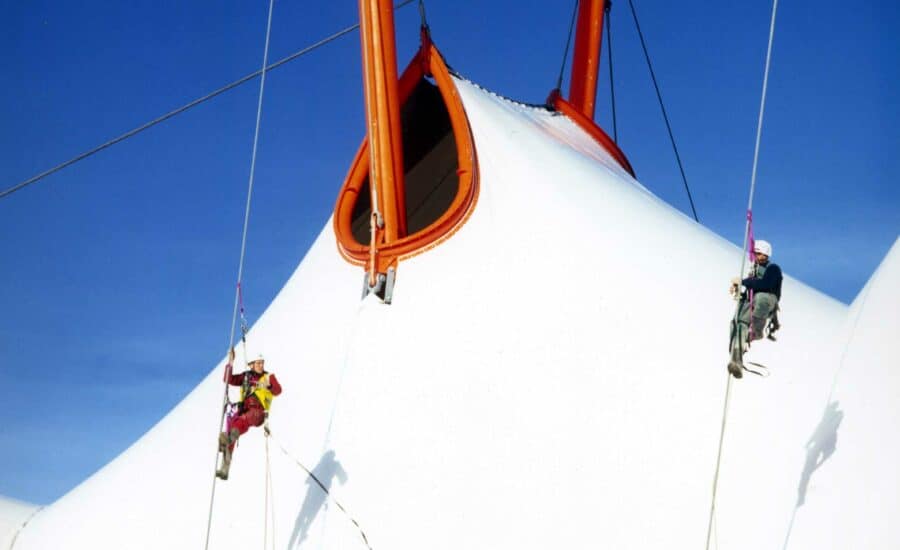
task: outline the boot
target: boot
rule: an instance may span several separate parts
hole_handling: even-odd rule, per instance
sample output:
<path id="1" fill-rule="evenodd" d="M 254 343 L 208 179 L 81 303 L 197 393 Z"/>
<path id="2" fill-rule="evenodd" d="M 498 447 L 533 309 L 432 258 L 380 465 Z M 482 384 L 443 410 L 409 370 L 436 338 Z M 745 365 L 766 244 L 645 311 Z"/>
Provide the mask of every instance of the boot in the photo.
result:
<path id="1" fill-rule="evenodd" d="M 230 432 L 226 435 L 224 432 L 220 433 L 218 441 L 219 443 L 219 451 L 224 453 L 226 448 L 236 442 L 240 436 L 240 431 L 236 428 L 231 428 Z"/>
<path id="2" fill-rule="evenodd" d="M 734 345 L 732 351 L 732 356 L 727 368 L 728 368 L 729 373 L 737 379 L 742 378 L 743 374 L 742 349 L 742 345 Z"/>
<path id="3" fill-rule="evenodd" d="M 217 470 L 216 475 L 219 478 L 223 480 L 227 480 L 229 475 L 230 465 L 232 454 L 230 450 L 226 447 L 224 453 L 223 460 L 221 468 Z"/>
<path id="4" fill-rule="evenodd" d="M 223 458 L 222 467 L 216 472 L 216 476 L 227 481 L 229 472 L 233 446 L 237 441 L 240 436 L 240 431 L 236 428 L 232 428 L 226 437 L 226 433 L 220 433 L 219 440 L 219 449 L 223 454 Z"/>

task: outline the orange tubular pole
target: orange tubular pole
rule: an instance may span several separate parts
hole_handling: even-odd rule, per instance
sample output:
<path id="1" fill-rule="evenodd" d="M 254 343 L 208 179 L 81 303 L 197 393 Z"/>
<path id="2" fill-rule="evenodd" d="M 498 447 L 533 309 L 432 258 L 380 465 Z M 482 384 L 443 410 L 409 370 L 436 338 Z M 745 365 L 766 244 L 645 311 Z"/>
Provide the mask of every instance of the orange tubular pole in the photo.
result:
<path id="1" fill-rule="evenodd" d="M 579 4 L 570 88 L 569 103 L 592 121 L 595 113 L 595 104 L 600 58 L 604 11 L 606 0 L 581 0 Z"/>
<path id="2" fill-rule="evenodd" d="M 586 132 L 608 152 L 622 168 L 626 170 L 632 177 L 636 177 L 635 173 L 627 158 L 615 142 L 595 123 L 590 119 L 586 117 L 572 105 L 558 95 L 554 91 L 548 99 L 548 102 L 555 110 L 564 114 L 568 117 Z"/>
<path id="3" fill-rule="evenodd" d="M 370 182 L 378 194 L 378 206 L 384 218 L 381 240 L 386 244 L 393 242 L 406 235 L 405 199 L 403 177 L 402 134 L 398 87 L 393 11 L 391 0 L 360 0 L 360 24 L 362 47 L 365 99 L 370 160 Z"/>

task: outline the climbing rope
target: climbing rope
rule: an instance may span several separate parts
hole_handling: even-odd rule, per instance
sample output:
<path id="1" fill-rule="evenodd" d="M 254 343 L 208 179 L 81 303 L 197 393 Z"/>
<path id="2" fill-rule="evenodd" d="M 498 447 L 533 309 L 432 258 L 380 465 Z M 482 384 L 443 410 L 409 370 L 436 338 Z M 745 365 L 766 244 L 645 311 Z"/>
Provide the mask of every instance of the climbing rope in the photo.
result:
<path id="1" fill-rule="evenodd" d="M 628 0 L 647 64 L 660 106 L 676 159 L 688 197 L 694 219 L 699 223 L 698 217 L 692 196 L 689 188 L 681 159 L 679 155 L 669 120 L 664 106 L 659 87 L 657 82 L 648 51 L 637 17 L 635 8 L 632 0 Z"/>
<path id="2" fill-rule="evenodd" d="M 562 59 L 561 66 L 555 90 L 561 90 L 564 72 L 572 37 L 577 14 L 578 8 L 578 0 L 576 0 L 574 6 L 564 53 Z"/>
<path id="3" fill-rule="evenodd" d="M 617 125 L 613 73 L 613 61 L 611 37 L 611 2 L 607 1 L 605 5 L 605 17 L 607 41 L 607 46 L 609 70 L 610 87 L 611 107 L 613 131 L 613 141 L 617 144 Z"/>
<path id="4" fill-rule="evenodd" d="M 730 395 L 732 383 L 732 375 L 728 373 L 722 419 L 720 434 L 718 451 L 712 491 L 713 495 L 709 523 L 706 546 L 706 550 L 710 549 L 710 537 L 714 520 L 715 503 L 720 466 L 723 443 L 729 407 Z"/>
<path id="5" fill-rule="evenodd" d="M 773 6 L 772 10 L 766 59 L 759 114 L 747 211 L 747 216 L 741 260 L 740 274 L 743 275 L 746 261 L 748 257 L 748 242 L 752 237 L 751 229 L 752 215 L 752 207 L 755 189 L 759 149 L 760 145 L 768 78 L 773 43 L 778 0 L 773 0 Z M 720 437 L 714 477 L 706 548 L 709 550 L 710 540 L 715 513 L 718 481 L 720 469 L 722 453 L 732 380 L 732 375 L 728 373 Z M 733 322 L 737 323 L 741 305 L 739 301 Z M 739 333 L 732 336 L 739 339 Z M 741 345 L 738 340 L 737 345 Z"/>
<path id="6" fill-rule="evenodd" d="M 269 440 L 271 433 L 267 419 L 263 429 L 265 436 L 266 464 L 264 481 L 266 489 L 265 492 L 265 508 L 263 549 L 267 549 L 268 535 L 270 522 L 269 519 L 271 518 L 272 544 L 271 547 L 274 550 L 275 546 L 275 521 L 274 498 L 274 489 L 272 479 L 270 463 Z M 271 505 L 271 516 L 269 515 Z"/>
<path id="7" fill-rule="evenodd" d="M 109 147 L 125 140 L 234 88 L 249 81 L 262 74 L 294 60 L 355 30 L 359 27 L 357 23 L 335 33 L 263 68 L 205 95 L 125 133 L 38 174 L 27 179 L 0 192 L 0 200 L 23 188 L 93 155 Z M 397 10 L 415 0 L 404 0 L 393 7 Z"/>
<path id="8" fill-rule="evenodd" d="M 233 313 L 229 335 L 229 350 L 233 349 L 234 341 L 234 330 L 237 319 L 239 304 L 242 310 L 242 295 L 241 286 L 251 203 L 254 180 L 255 168 L 265 82 L 274 0 L 269 2 L 266 33 L 256 120 L 252 147 L 251 160 L 243 228 L 237 279 L 237 285 L 234 302 Z M 217 448 L 215 457 L 205 545 L 206 550 L 209 546 L 209 536 L 211 528 L 217 476 L 215 471 L 218 464 L 219 452 Z M 228 381 L 224 381 L 223 404 L 220 415 L 217 434 L 221 432 L 228 403 Z"/>

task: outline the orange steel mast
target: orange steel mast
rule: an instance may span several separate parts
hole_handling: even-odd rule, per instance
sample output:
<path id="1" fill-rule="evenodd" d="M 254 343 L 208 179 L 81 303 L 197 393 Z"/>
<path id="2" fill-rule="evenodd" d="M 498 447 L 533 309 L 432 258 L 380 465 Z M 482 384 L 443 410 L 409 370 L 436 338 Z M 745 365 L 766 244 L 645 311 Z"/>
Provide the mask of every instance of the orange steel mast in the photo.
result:
<path id="1" fill-rule="evenodd" d="M 383 216 L 373 240 L 376 244 L 389 244 L 407 235 L 403 175 L 402 134 L 399 98 L 393 8 L 391 0 L 359 0 L 366 115 L 370 161 L 369 180 L 373 197 L 373 212 L 380 211 Z"/>
<path id="2" fill-rule="evenodd" d="M 563 99 L 560 88 L 552 90 L 547 100 L 548 106 L 564 114 L 590 135 L 631 175 L 636 175 L 627 158 L 618 146 L 594 121 L 597 86 L 601 51 L 602 29 L 604 21 L 604 14 L 609 4 L 608 0 L 581 0 L 578 5 L 575 46 L 571 76 L 569 100 Z"/>
<path id="3" fill-rule="evenodd" d="M 606 0 L 581 0 L 579 4 L 569 98 L 569 103 L 589 119 L 593 120 L 595 112 L 595 105 L 601 49 L 603 22 Z"/>

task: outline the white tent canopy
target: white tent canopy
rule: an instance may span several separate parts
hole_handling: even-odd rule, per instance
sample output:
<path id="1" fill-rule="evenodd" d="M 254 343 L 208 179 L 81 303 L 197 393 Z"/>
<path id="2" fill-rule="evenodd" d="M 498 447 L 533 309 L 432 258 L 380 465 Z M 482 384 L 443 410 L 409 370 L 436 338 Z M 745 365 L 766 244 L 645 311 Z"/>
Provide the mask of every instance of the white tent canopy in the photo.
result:
<path id="1" fill-rule="evenodd" d="M 330 222 L 247 338 L 285 388 L 273 405 L 268 453 L 272 478 L 271 509 L 266 513 L 266 439 L 258 428 L 241 438 L 228 481 L 216 484 L 209 548 L 240 549 L 267 541 L 276 548 L 366 548 L 358 529 L 295 462 L 312 469 L 364 531 L 373 549 L 548 548 L 701 548 L 705 544 L 726 379 L 728 323 L 734 309 L 726 288 L 741 264 L 740 250 L 653 196 L 620 168 L 603 149 L 566 117 L 503 99 L 456 78 L 478 152 L 479 198 L 472 215 L 456 234 L 432 250 L 401 263 L 391 306 L 359 297 L 362 271 L 339 258 Z M 900 431 L 900 375 L 890 339 L 900 333 L 900 248 L 897 244 L 850 308 L 786 276 L 780 341 L 755 343 L 748 357 L 770 368 L 770 378 L 747 377 L 734 383 L 724 444 L 714 536 L 720 549 L 801 548 L 887 548 L 900 546 Z M 37 513 L 17 535 L 15 550 L 58 548 L 201 548 L 205 542 L 222 387 L 222 362 L 188 397 L 128 450 L 60 500 Z"/>

